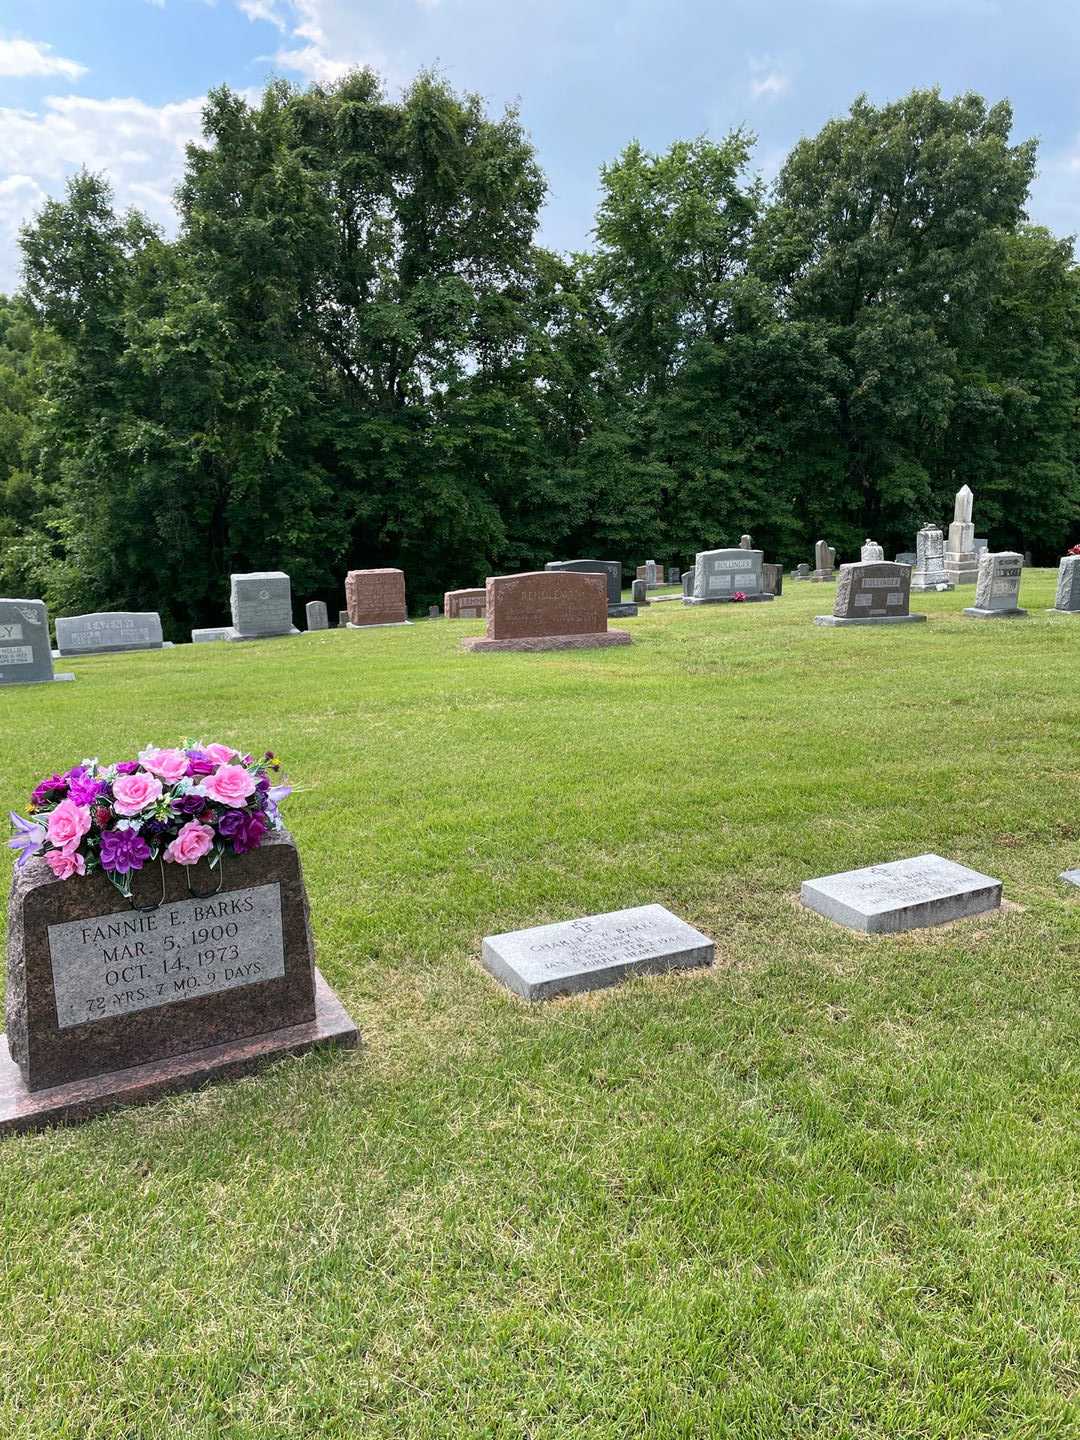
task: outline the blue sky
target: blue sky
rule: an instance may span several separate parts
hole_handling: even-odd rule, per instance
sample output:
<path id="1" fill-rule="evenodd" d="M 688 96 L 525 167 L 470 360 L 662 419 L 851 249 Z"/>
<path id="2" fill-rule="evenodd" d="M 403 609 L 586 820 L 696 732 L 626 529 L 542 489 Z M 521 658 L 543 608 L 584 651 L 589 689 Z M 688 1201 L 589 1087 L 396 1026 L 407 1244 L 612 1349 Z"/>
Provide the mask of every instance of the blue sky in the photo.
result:
<path id="1" fill-rule="evenodd" d="M 109 173 L 121 204 L 136 204 L 168 228 L 172 222 L 170 195 L 182 167 L 184 142 L 197 135 L 201 99 L 215 83 L 251 90 L 275 72 L 298 81 L 332 79 L 351 64 L 372 63 L 396 89 L 423 67 L 437 65 L 456 88 L 480 91 L 494 111 L 517 102 L 551 184 L 541 239 L 557 248 L 587 247 L 601 166 L 634 137 L 656 150 L 683 136 L 718 135 L 741 123 L 757 133 L 756 166 L 769 178 L 793 142 L 844 110 L 861 90 L 880 102 L 933 83 L 950 95 L 969 88 L 1014 102 L 1017 136 L 1040 138 L 1040 174 L 1031 204 L 1032 218 L 1064 234 L 1080 228 L 1080 0 L 609 0 L 0 0 L 0 291 L 17 282 L 16 229 L 81 164 Z"/>

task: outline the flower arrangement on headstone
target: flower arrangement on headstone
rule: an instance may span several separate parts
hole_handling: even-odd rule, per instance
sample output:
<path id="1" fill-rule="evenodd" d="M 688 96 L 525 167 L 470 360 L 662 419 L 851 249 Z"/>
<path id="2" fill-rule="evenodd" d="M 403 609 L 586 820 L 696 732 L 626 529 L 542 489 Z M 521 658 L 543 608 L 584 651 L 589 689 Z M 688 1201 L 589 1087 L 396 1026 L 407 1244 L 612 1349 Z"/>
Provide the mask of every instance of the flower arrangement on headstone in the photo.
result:
<path id="1" fill-rule="evenodd" d="M 31 794 L 27 820 L 12 811 L 11 818 L 16 834 L 8 846 L 20 851 L 18 866 L 39 855 L 61 881 L 101 870 L 125 898 L 131 898 L 133 875 L 155 861 L 193 867 L 206 858 L 209 868 L 219 868 L 225 854 L 243 855 L 258 846 L 269 829 L 283 829 L 278 805 L 292 792 L 272 751 L 257 759 L 219 743 L 181 748 L 146 747 L 136 759 L 103 766 L 94 758 L 42 780 Z"/>
<path id="2" fill-rule="evenodd" d="M 91 759 L 43 779 L 34 789 L 26 815 L 11 814 L 17 858 L 9 901 L 7 1035 L 0 1042 L 0 1134 L 65 1121 L 250 1070 L 270 1059 L 325 1043 L 356 1045 L 357 1029 L 315 968 L 307 898 L 296 845 L 283 826 L 279 805 L 292 793 L 274 753 L 244 754 L 224 744 L 190 743 L 178 748 L 145 747 L 135 759 L 106 764 Z"/>

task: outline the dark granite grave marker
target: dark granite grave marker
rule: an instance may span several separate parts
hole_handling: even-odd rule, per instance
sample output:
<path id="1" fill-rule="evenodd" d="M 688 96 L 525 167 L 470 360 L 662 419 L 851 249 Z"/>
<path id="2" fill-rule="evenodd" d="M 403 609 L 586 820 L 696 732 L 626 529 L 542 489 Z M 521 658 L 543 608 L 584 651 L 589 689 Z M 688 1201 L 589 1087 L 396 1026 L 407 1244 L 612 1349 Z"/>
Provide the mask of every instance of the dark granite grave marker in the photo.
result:
<path id="1" fill-rule="evenodd" d="M 315 969 L 307 901 L 298 855 L 288 832 L 274 832 L 255 851 L 225 859 L 220 877 L 205 866 L 155 865 L 139 877 L 134 897 L 146 910 L 126 906 L 103 873 L 58 881 L 43 859 L 33 860 L 14 872 L 9 908 L 6 1042 L 0 1045 L 0 1133 L 78 1118 L 113 1106 L 243 1071 L 277 1055 L 297 1053 L 319 1043 L 357 1044 L 356 1029 Z"/>
<path id="2" fill-rule="evenodd" d="M 833 614 L 814 616 L 815 625 L 839 627 L 926 622 L 925 614 L 909 614 L 911 567 L 884 561 L 869 561 L 845 564 L 840 569 Z"/>

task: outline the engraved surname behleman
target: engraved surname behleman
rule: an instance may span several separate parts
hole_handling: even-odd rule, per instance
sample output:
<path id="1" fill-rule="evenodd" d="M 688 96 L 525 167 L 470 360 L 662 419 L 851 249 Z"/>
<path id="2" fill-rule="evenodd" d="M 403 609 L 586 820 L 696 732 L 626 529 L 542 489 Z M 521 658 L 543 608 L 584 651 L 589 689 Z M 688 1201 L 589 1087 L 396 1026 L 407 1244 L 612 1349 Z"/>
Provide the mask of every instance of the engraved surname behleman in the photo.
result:
<path id="1" fill-rule="evenodd" d="M 284 976 L 280 886 L 272 883 L 166 905 L 146 914 L 130 910 L 49 926 L 48 932 L 59 1029 L 160 1006 Z"/>

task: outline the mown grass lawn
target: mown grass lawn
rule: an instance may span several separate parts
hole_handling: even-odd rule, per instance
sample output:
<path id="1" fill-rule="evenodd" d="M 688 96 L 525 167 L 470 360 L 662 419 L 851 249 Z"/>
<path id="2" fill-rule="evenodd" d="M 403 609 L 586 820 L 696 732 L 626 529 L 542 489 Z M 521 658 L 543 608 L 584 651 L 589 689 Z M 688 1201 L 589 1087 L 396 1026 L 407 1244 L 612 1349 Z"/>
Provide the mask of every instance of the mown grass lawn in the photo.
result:
<path id="1" fill-rule="evenodd" d="M 927 626 L 831 631 L 809 624 L 833 589 L 792 583 L 773 605 L 651 608 L 630 622 L 632 647 L 591 653 L 463 655 L 456 642 L 482 626 L 463 621 L 73 661 L 77 683 L 0 693 L 0 806 L 9 810 L 54 766 L 197 736 L 280 750 L 297 787 L 287 814 L 303 853 L 321 967 L 363 1029 L 363 1049 L 284 1062 L 257 1077 L 0 1146 L 0 1434 L 7 1440 L 269 1440 L 326 1437 L 1028 1437 L 1080 1436 L 1080 1145 L 1077 1138 L 1080 898 L 1056 877 L 1080 861 L 1080 618 L 1050 614 L 1054 575 L 1025 575 L 1026 621 L 975 623 L 959 614 L 973 592 L 916 597 Z M 716 968 L 530 1008 L 503 991 L 477 964 L 483 934 L 656 900 L 716 938 Z M 901 937 L 861 938 L 799 909 L 793 898 L 803 878 L 932 850 L 1002 878 L 1010 907 L 999 915 Z"/>

